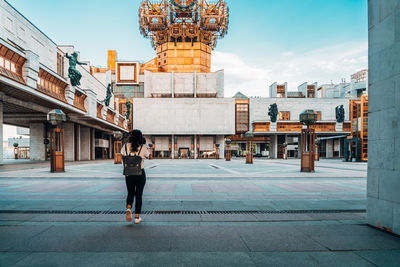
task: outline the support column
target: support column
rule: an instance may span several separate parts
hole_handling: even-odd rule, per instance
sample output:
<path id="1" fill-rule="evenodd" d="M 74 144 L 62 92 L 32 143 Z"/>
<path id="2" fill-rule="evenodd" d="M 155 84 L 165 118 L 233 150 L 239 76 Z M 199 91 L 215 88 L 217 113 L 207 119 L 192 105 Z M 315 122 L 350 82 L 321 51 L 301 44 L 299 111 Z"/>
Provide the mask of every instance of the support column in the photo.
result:
<path id="1" fill-rule="evenodd" d="M 112 159 L 113 157 L 113 140 L 111 134 L 109 137 L 109 148 L 108 153 L 109 151 L 109 157 L 107 158 Z"/>
<path id="2" fill-rule="evenodd" d="M 3 102 L 0 101 L 0 140 L 3 141 L 3 110 Z M 4 164 L 3 163 L 3 145 L 1 141 L 0 148 L 0 165 Z"/>
<path id="3" fill-rule="evenodd" d="M 326 158 L 333 158 L 334 152 L 334 144 L 333 139 L 329 139 L 327 140 L 326 141 Z"/>
<path id="4" fill-rule="evenodd" d="M 222 136 L 217 136 L 216 139 L 216 143 L 219 144 L 220 144 L 219 149 L 219 157 L 220 159 L 224 159 L 225 157 L 224 151 L 225 149 L 225 142 L 223 134 Z"/>
<path id="5" fill-rule="evenodd" d="M 95 160 L 95 129 L 91 128 L 91 137 L 90 135 L 91 141 L 91 156 L 90 160 Z"/>
<path id="6" fill-rule="evenodd" d="M 198 158 L 197 151 L 197 135 L 194 135 L 194 159 L 197 159 Z"/>
<path id="7" fill-rule="evenodd" d="M 45 124 L 43 123 L 30 123 L 30 159 L 33 160 L 39 160 L 44 161 L 46 158 L 46 145 L 44 144 L 45 132 Z"/>
<path id="8" fill-rule="evenodd" d="M 74 127 L 75 127 L 74 123 L 70 122 L 66 122 L 68 123 L 63 123 L 62 126 L 64 130 L 64 160 L 67 161 L 74 161 L 75 149 L 75 132 Z"/>
<path id="9" fill-rule="evenodd" d="M 75 124 L 74 127 L 74 160 L 76 161 L 80 161 L 81 159 L 80 160 L 81 155 L 80 151 L 81 143 L 80 138 L 81 134 L 80 130 L 80 126 L 79 124 Z"/>
<path id="10" fill-rule="evenodd" d="M 271 159 L 275 159 L 277 158 L 278 146 L 278 140 L 277 135 L 272 135 L 271 138 L 270 156 Z"/>
<path id="11" fill-rule="evenodd" d="M 90 160 L 90 127 L 80 126 L 80 160 L 84 161 L 85 160 Z"/>
<path id="12" fill-rule="evenodd" d="M 175 137 L 176 136 L 172 135 L 172 146 L 171 151 L 172 155 L 171 156 L 173 160 L 175 157 Z"/>

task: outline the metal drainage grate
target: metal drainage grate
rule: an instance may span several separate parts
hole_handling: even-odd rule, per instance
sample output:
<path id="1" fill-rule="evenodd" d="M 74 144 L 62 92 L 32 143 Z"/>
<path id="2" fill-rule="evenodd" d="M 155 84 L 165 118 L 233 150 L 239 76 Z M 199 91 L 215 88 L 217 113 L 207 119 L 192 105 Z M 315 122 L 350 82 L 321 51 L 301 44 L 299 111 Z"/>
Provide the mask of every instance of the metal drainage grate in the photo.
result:
<path id="1" fill-rule="evenodd" d="M 253 210 L 255 211 L 249 210 L 225 211 L 159 211 L 155 210 L 151 211 L 143 211 L 142 214 L 174 215 L 195 214 L 223 215 L 234 214 L 302 214 L 317 213 L 321 214 L 326 213 L 364 213 L 367 211 L 364 209 L 350 209 L 348 210 Z M 126 211 L 90 211 L 68 210 L 0 210 L 0 214 L 125 214 Z"/>

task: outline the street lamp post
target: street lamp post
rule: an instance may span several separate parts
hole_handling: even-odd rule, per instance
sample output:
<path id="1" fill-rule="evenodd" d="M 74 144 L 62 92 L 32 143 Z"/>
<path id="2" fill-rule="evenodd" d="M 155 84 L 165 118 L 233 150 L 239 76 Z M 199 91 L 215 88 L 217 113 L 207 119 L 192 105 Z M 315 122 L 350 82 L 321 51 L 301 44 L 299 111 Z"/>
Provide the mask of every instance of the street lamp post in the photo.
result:
<path id="1" fill-rule="evenodd" d="M 315 166 L 315 129 L 309 127 L 315 124 L 317 120 L 317 113 L 313 110 L 306 110 L 299 114 L 299 118 L 301 123 L 307 126 L 307 129 L 302 129 L 301 134 L 301 172 L 314 172 Z"/>
<path id="2" fill-rule="evenodd" d="M 53 126 L 50 132 L 50 172 L 65 172 L 64 155 L 64 130 L 58 127 L 62 124 L 61 123 L 66 121 L 66 115 L 63 111 L 58 109 L 55 109 L 50 111 L 47 115 L 47 121 Z"/>
<path id="3" fill-rule="evenodd" d="M 226 144 L 226 153 L 225 157 L 226 161 L 230 161 L 231 159 L 231 151 L 230 147 L 231 141 L 230 139 L 227 139 L 225 140 Z"/>

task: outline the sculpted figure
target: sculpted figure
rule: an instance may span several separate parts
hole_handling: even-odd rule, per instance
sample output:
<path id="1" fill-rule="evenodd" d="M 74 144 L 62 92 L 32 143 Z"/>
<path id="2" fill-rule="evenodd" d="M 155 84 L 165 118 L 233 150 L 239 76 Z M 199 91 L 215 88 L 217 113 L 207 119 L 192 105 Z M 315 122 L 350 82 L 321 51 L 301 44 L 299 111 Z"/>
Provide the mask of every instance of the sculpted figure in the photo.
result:
<path id="1" fill-rule="evenodd" d="M 110 100 L 112 96 L 111 88 L 111 84 L 108 84 L 107 89 L 107 94 L 105 99 L 104 100 L 105 105 L 108 107 L 110 103 Z"/>
<path id="2" fill-rule="evenodd" d="M 336 115 L 336 120 L 338 123 L 342 123 L 344 122 L 345 114 L 344 108 L 343 105 L 342 105 L 335 107 Z"/>
<path id="3" fill-rule="evenodd" d="M 76 69 L 76 65 L 88 65 L 85 63 L 80 62 L 77 60 L 78 54 L 75 52 L 74 51 L 70 57 L 67 52 L 66 56 L 69 60 L 69 63 L 68 76 L 71 80 L 71 82 L 72 86 L 76 86 L 80 85 L 80 80 L 82 76 L 80 72 Z"/>
<path id="4" fill-rule="evenodd" d="M 126 115 L 125 113 L 126 119 L 130 120 L 128 119 L 130 119 L 131 109 L 131 105 L 130 101 L 127 101 L 125 105 L 126 105 L 127 109 Z"/>
<path id="5" fill-rule="evenodd" d="M 270 117 L 271 122 L 275 123 L 277 121 L 278 109 L 278 108 L 276 103 L 269 105 L 269 110 L 268 114 Z"/>

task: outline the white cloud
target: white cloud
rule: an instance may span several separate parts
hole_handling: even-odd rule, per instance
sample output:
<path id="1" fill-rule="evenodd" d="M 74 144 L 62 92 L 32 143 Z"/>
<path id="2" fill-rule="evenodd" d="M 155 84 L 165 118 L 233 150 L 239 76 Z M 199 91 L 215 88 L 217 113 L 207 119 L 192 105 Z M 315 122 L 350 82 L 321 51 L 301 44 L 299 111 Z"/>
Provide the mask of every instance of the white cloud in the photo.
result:
<path id="1" fill-rule="evenodd" d="M 282 55 L 282 56 L 287 57 L 293 56 L 294 54 L 294 52 L 290 51 L 286 51 L 288 52 L 284 52 Z"/>
<path id="2" fill-rule="evenodd" d="M 328 83 L 332 80 L 337 83 L 343 78 L 349 79 L 350 75 L 368 66 L 368 45 L 366 41 L 361 43 L 347 43 L 323 48 L 303 53 L 284 52 L 280 61 L 276 62 L 268 61 L 267 55 L 265 61 L 272 64 L 261 66 L 256 66 L 237 55 L 232 53 L 214 52 L 212 58 L 212 70 L 225 69 L 225 96 L 229 97 L 234 95 L 238 90 L 249 96 L 268 96 L 268 86 L 274 82 L 282 83 L 287 81 L 289 85 L 289 90 L 295 90 L 297 86 L 304 82 L 318 82 L 319 84 Z"/>

